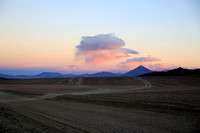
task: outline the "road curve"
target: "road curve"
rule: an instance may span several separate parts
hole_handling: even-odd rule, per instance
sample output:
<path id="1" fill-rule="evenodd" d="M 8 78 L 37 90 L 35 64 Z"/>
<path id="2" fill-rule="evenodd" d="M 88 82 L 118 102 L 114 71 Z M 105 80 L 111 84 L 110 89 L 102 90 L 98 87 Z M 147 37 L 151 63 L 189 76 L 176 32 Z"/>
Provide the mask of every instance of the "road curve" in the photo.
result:
<path id="1" fill-rule="evenodd" d="M 27 98 L 23 97 L 23 98 L 21 97 L 17 99 L 12 99 L 0 100 L 0 103 L 16 102 L 29 101 L 41 100 L 43 99 L 54 98 L 58 96 L 67 95 L 65 94 L 76 95 L 85 95 L 96 94 L 111 93 L 115 93 L 131 91 L 142 89 L 144 89 L 151 88 L 152 86 L 150 82 L 140 77 L 134 77 L 136 78 L 145 85 L 141 86 L 136 86 L 134 83 L 134 81 L 131 81 L 129 77 L 128 80 L 129 83 L 130 81 L 130 88 L 126 89 L 122 89 L 121 91 L 121 89 L 115 90 L 107 88 L 94 88 L 94 90 L 87 91 L 81 92 L 64 93 L 48 93 L 44 95 L 35 97 L 33 98 Z M 84 81 L 83 80 L 82 78 L 78 78 L 77 82 L 74 82 L 74 78 L 70 79 L 68 83 L 71 84 L 78 85 L 82 85 L 80 84 Z M 0 92 L 0 95 L 8 95 L 8 94 L 4 92 Z"/>

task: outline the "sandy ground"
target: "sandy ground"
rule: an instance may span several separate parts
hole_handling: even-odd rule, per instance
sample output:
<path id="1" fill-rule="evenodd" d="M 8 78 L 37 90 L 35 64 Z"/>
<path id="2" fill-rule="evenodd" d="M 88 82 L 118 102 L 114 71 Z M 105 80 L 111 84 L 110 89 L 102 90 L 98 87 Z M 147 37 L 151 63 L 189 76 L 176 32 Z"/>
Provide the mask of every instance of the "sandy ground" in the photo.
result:
<path id="1" fill-rule="evenodd" d="M 198 133 L 200 130 L 200 77 L 196 76 L 180 77 L 161 77 L 157 76 L 153 77 L 147 76 L 149 77 L 132 77 L 128 78 L 124 77 L 102 78 L 82 78 L 60 79 L 44 79 L 22 80 L 0 80 L 0 132 L 6 133 L 8 132 L 13 133 L 17 132 L 38 133 L 77 132 L 105 132 L 109 133 L 113 132 L 136 133 Z"/>

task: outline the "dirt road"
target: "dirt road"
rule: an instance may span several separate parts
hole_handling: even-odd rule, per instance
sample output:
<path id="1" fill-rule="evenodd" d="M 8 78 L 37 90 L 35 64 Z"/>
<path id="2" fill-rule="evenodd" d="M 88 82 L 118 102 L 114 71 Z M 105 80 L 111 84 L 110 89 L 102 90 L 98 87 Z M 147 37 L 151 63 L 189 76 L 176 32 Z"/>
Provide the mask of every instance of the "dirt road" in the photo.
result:
<path id="1" fill-rule="evenodd" d="M 10 99 L 0 100 L 1 103 L 15 102 L 30 101 L 41 100 L 43 99 L 54 98 L 58 96 L 67 95 L 65 94 L 78 95 L 85 95 L 94 94 L 111 93 L 117 93 L 125 91 L 131 91 L 141 89 L 146 89 L 152 87 L 151 83 L 149 81 L 145 80 L 140 77 L 138 77 L 133 80 L 132 80 L 129 78 L 127 78 L 127 80 L 130 84 L 130 88 L 128 89 L 121 89 L 115 90 L 107 88 L 92 88 L 92 90 L 80 92 L 64 93 L 48 93 L 41 96 L 38 96 L 33 98 L 29 98 L 17 97 L 14 99 Z M 71 85 L 75 85 L 76 86 L 81 85 L 81 84 L 83 81 L 83 79 L 81 78 L 70 78 L 68 82 L 67 83 Z M 144 84 L 142 85 L 135 85 L 134 80 L 138 80 L 140 82 Z M 9 98 L 9 95 L 8 94 L 4 92 L 0 92 L 0 96 L 1 95 L 8 96 Z M 3 89 L 3 88 L 0 88 L 0 91 Z M 90 86 L 87 87 L 91 88 Z"/>

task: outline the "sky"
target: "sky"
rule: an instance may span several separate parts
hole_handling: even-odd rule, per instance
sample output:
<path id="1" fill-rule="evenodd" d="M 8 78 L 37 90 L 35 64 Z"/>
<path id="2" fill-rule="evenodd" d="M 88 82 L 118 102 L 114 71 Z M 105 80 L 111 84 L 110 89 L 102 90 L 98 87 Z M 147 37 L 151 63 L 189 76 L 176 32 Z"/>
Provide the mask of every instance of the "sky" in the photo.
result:
<path id="1" fill-rule="evenodd" d="M 152 70 L 159 70 L 172 69 L 177 67 L 192 68 L 200 68 L 200 0 L 103 0 L 99 1 L 95 0 L 0 0 L 0 73 L 16 75 L 19 74 L 37 74 L 45 71 L 67 73 L 93 73 L 99 71 L 124 72 L 134 69 L 139 65 L 143 65 Z"/>

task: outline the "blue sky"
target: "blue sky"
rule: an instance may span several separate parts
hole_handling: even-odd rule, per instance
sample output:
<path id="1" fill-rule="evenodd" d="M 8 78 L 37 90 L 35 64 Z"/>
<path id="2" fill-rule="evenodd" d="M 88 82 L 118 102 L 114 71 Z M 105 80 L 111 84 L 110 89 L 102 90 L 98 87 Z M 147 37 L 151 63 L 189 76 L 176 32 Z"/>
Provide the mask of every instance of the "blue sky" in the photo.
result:
<path id="1" fill-rule="evenodd" d="M 80 44 L 82 36 L 93 36 L 101 34 L 113 34 L 117 37 L 122 39 L 125 43 L 125 47 L 137 51 L 141 54 L 121 58 L 99 65 L 92 71 L 111 70 L 116 66 L 115 71 L 125 71 L 135 67 L 134 65 L 129 68 L 123 69 L 118 67 L 120 63 L 135 57 L 145 57 L 152 56 L 161 59 L 159 64 L 170 64 L 175 66 L 190 67 L 200 67 L 200 55 L 199 51 L 200 47 L 200 2 L 197 0 L 103 0 L 99 1 L 89 0 L 16 0 L 0 0 L 0 43 L 1 47 L 0 56 L 0 73 L 9 73 L 5 70 L 16 70 L 16 73 L 12 71 L 13 74 L 20 73 L 24 66 L 33 66 L 27 71 L 21 74 L 40 72 L 44 70 L 61 71 L 64 73 L 73 72 L 78 72 L 74 70 L 62 69 L 72 65 L 85 68 L 79 72 L 87 71 L 94 67 L 93 64 L 84 63 L 84 59 L 80 60 L 76 60 L 76 46 Z"/>

